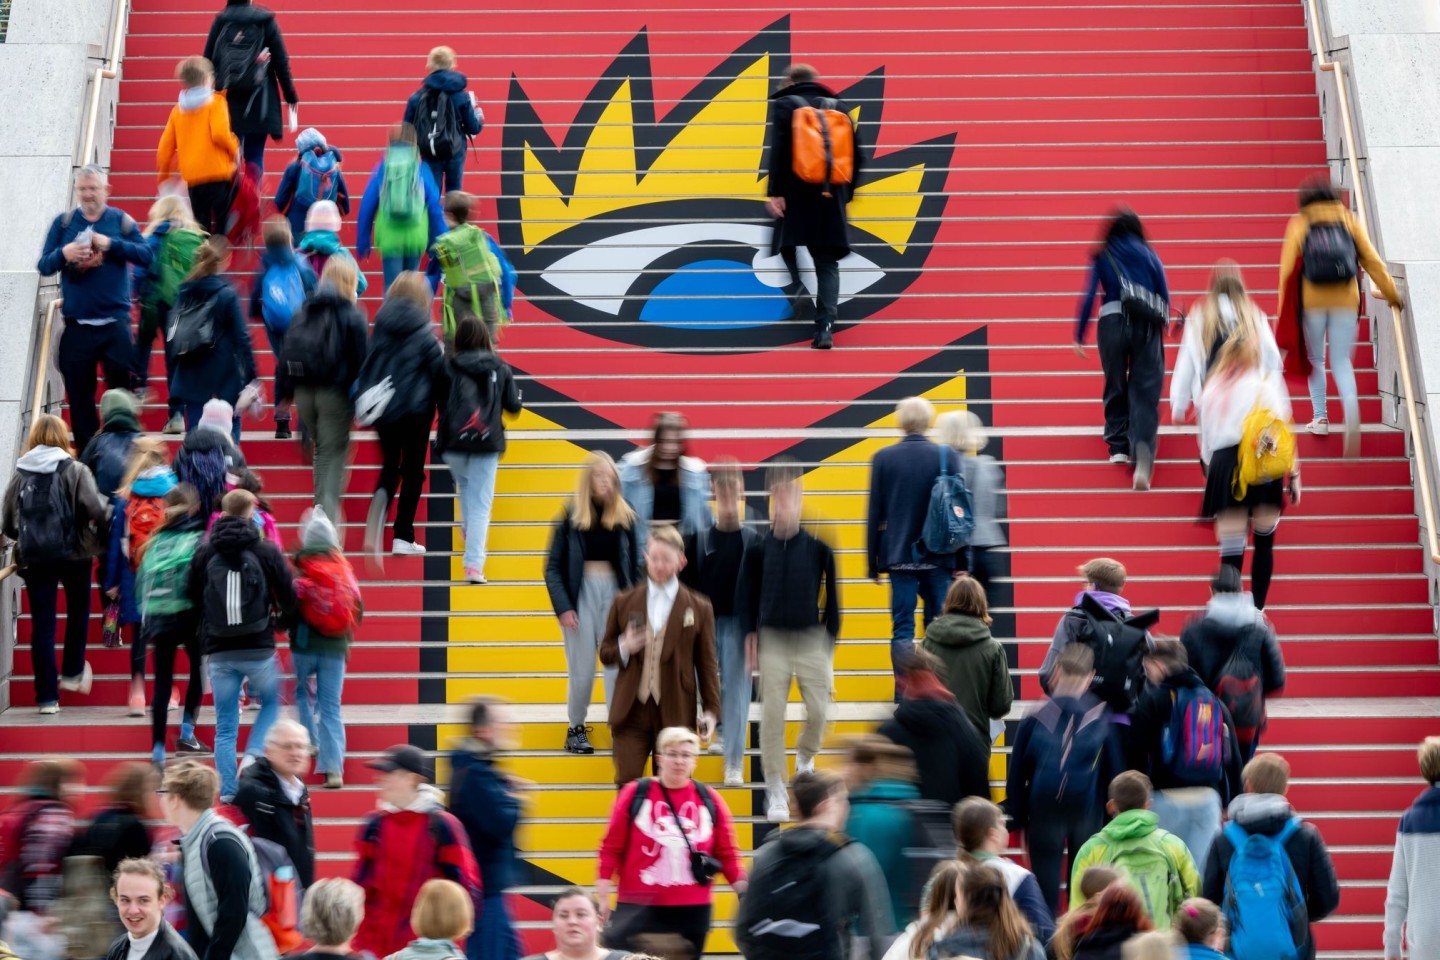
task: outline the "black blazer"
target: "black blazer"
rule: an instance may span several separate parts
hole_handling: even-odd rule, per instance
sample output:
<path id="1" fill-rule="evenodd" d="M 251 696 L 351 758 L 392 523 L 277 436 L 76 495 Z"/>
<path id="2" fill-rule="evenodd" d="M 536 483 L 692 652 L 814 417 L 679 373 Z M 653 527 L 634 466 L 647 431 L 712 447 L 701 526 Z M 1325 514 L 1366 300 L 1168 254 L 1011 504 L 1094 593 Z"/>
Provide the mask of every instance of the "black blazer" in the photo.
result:
<path id="1" fill-rule="evenodd" d="M 583 580 L 584 550 L 583 533 L 572 524 L 568 504 L 552 533 L 545 570 L 545 583 L 556 616 L 577 609 L 579 594 Z M 640 581 L 639 554 L 634 526 L 620 529 L 619 561 L 616 570 L 617 594 Z"/>

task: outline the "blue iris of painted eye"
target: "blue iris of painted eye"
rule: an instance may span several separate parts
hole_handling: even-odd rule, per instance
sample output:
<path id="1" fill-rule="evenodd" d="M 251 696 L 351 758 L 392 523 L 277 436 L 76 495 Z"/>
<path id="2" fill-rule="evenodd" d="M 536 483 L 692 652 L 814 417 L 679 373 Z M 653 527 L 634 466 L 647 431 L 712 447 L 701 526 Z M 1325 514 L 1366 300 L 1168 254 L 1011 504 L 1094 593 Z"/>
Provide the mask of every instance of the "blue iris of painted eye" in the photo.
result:
<path id="1" fill-rule="evenodd" d="M 680 267 L 653 287 L 640 312 L 640 320 L 673 327 L 704 326 L 710 329 L 739 329 L 765 325 L 789 319 L 792 314 L 791 306 L 780 291 L 761 282 L 753 270 L 736 268 L 744 266 L 728 260 L 699 260 Z"/>

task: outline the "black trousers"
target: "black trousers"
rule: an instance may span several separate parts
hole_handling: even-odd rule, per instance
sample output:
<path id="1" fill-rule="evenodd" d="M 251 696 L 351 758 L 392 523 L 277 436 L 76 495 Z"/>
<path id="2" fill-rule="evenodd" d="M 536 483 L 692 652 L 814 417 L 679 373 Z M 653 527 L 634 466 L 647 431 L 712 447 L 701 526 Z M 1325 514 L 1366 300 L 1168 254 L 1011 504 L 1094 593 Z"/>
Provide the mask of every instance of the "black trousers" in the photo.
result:
<path id="1" fill-rule="evenodd" d="M 659 906 L 618 902 L 603 936 L 605 945 L 611 948 L 655 955 L 667 960 L 700 960 L 711 924 L 711 905 L 677 906 Z"/>
<path id="2" fill-rule="evenodd" d="M 376 489 L 386 491 L 387 499 L 396 500 L 399 491 L 393 529 L 395 538 L 415 542 L 414 522 L 426 477 L 425 472 L 430 436 L 430 416 L 411 416 L 387 424 L 377 425 L 376 430 L 382 453 L 382 465 Z"/>
<path id="3" fill-rule="evenodd" d="M 202 229 L 209 233 L 223 236 L 226 232 L 226 221 L 230 209 L 234 187 L 233 181 L 225 180 L 189 185 L 188 190 L 194 217 Z"/>
<path id="4" fill-rule="evenodd" d="M 164 618 L 162 628 L 147 632 L 154 650 L 155 683 L 152 701 L 152 744 L 165 744 L 170 697 L 173 685 L 176 653 L 184 648 L 189 664 L 189 682 L 186 690 L 183 716 L 193 724 L 198 717 L 204 691 L 201 675 L 201 654 L 197 619 L 192 616 Z"/>
<path id="5" fill-rule="evenodd" d="M 1098 322 L 1097 343 L 1104 380 L 1104 437 L 1110 452 L 1136 456 L 1142 443 L 1154 456 L 1159 417 L 1159 404 L 1164 371 L 1163 335 L 1160 329 L 1147 324 L 1131 323 L 1118 314 L 1103 315 Z"/>
<path id="6" fill-rule="evenodd" d="M 83 451 L 89 440 L 98 432 L 99 420 L 96 404 L 97 366 L 103 366 L 106 388 L 128 389 L 131 385 L 132 345 L 129 320 L 127 316 L 99 325 L 82 324 L 67 317 L 58 348 L 57 365 L 62 377 L 69 406 L 76 451 Z"/>
<path id="7" fill-rule="evenodd" d="M 32 564 L 22 567 L 20 571 L 29 601 L 32 623 L 32 656 L 37 705 L 59 702 L 59 678 L 78 678 L 84 670 L 91 605 L 92 560 L 85 558 Z M 57 676 L 55 652 L 58 589 L 64 587 L 66 602 L 66 624 L 61 668 Z"/>
<path id="8" fill-rule="evenodd" d="M 832 327 L 838 319 L 839 277 L 838 262 L 847 254 L 848 250 L 823 246 L 806 246 L 815 266 L 817 288 L 815 322 L 817 334 Z M 795 247 L 781 247 L 780 252 L 791 277 L 791 283 L 786 291 L 793 297 L 806 295 L 801 280 Z"/>
<path id="9" fill-rule="evenodd" d="M 1068 877 L 1068 870 L 1081 846 L 1103 826 L 1103 813 L 1097 802 L 1091 811 L 1076 811 L 1072 809 L 1032 809 L 1025 833 L 1026 846 L 1032 872 L 1053 916 L 1060 917 L 1059 898 L 1062 881 Z M 1068 861 L 1065 855 L 1068 847 Z"/>

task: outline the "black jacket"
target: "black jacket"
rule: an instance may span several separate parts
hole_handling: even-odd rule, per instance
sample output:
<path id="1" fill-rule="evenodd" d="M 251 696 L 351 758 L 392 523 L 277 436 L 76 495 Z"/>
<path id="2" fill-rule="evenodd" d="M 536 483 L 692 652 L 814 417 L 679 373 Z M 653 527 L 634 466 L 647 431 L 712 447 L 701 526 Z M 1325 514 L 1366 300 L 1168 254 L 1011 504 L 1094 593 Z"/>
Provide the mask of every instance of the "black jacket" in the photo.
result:
<path id="1" fill-rule="evenodd" d="M 167 922 L 162 919 L 160 928 L 155 939 L 145 954 L 142 960 L 196 960 L 195 953 L 177 931 Z M 106 960 L 127 960 L 130 948 L 129 934 L 121 934 L 112 944 L 106 956 Z"/>
<path id="2" fill-rule="evenodd" d="M 444 358 L 443 347 L 433 331 L 428 311 L 407 298 L 397 297 L 386 300 L 376 313 L 367 352 L 357 378 L 357 393 L 361 393 L 389 376 L 394 393 L 379 423 L 389 423 L 405 418 L 432 418 L 436 407 L 438 387 L 443 378 Z"/>
<path id="3" fill-rule="evenodd" d="M 111 498 L 123 481 L 133 445 L 139 434 L 137 430 L 117 429 L 113 430 L 108 427 L 97 434 L 88 442 L 79 459 L 90 469 L 95 479 L 97 489 L 102 497 Z"/>
<path id="4" fill-rule="evenodd" d="M 1182 631 L 1181 640 L 1186 649 L 1190 665 L 1210 689 L 1214 690 L 1220 679 L 1224 668 L 1238 643 L 1257 634 L 1261 637 L 1260 658 L 1255 665 L 1261 673 L 1262 689 L 1267 698 L 1285 687 L 1286 673 L 1282 652 L 1274 631 L 1256 608 L 1250 594 L 1218 594 L 1211 599 L 1203 616 L 1193 619 Z"/>
<path id="5" fill-rule="evenodd" d="M 443 365 L 436 393 L 439 415 L 436 444 L 437 451 L 442 453 L 453 446 L 459 423 L 452 423 L 450 404 L 452 386 L 457 378 L 466 377 L 476 382 L 484 397 L 489 387 L 486 382 L 494 378 L 499 394 L 501 408 L 505 413 L 518 414 L 522 409 L 521 394 L 510 367 L 491 351 L 472 350 L 454 354 Z M 502 418 L 492 425 L 483 449 L 468 446 L 464 453 L 502 453 L 507 449 L 504 424 Z"/>
<path id="6" fill-rule="evenodd" d="M 1057 805 L 1055 796 L 1041 797 L 1036 795 L 1034 787 L 1037 770 L 1047 757 L 1060 755 L 1060 748 L 1070 731 L 1084 731 L 1087 724 L 1101 724 L 1105 732 L 1105 747 L 1093 772 L 1093 809 L 1103 809 L 1110 781 L 1126 769 L 1121 737 L 1115 733 L 1112 713 L 1097 697 L 1088 693 L 1081 697 L 1055 697 L 1040 704 L 1021 721 L 1012 744 L 1011 760 L 1008 766 L 1007 796 L 1004 805 L 1016 828 L 1023 829 L 1029 825 L 1033 810 L 1041 818 L 1053 814 Z M 1086 811 L 1074 810 L 1074 815 L 1081 815 Z"/>
<path id="7" fill-rule="evenodd" d="M 1192 785 L 1178 782 L 1162 757 L 1162 740 L 1171 719 L 1174 693 L 1185 687 L 1204 687 L 1202 681 L 1192 668 L 1186 667 L 1180 672 L 1169 676 L 1158 686 L 1148 686 L 1138 699 L 1130 714 L 1132 754 L 1128 761 L 1132 768 L 1148 774 L 1155 789 L 1160 790 Z M 1211 786 L 1218 791 L 1224 804 L 1242 791 L 1240 751 L 1228 710 L 1217 700 L 1217 705 L 1224 715 L 1225 730 L 1228 743 L 1228 760 L 1221 778 Z"/>
<path id="8" fill-rule="evenodd" d="M 340 328 L 340 363 L 334 378 L 323 386 L 330 386 L 343 392 L 348 400 L 367 353 L 368 320 L 363 311 L 327 284 L 322 284 L 307 298 L 301 308 L 301 314 L 325 313 Z M 293 399 L 295 386 L 289 375 L 276 377 L 276 400 Z M 300 322 L 301 318 L 298 314 L 294 323 Z"/>
<path id="9" fill-rule="evenodd" d="M 583 582 L 584 548 L 584 534 L 572 524 L 568 505 L 554 527 L 548 551 L 545 572 L 545 584 L 556 616 L 577 609 L 580 588 Z M 639 582 L 641 575 L 635 530 L 632 526 L 619 531 L 619 562 L 616 572 L 617 594 Z"/>
<path id="10" fill-rule="evenodd" d="M 736 610 L 744 634 L 755 632 L 762 627 L 790 630 L 803 630 L 822 625 L 832 641 L 837 640 L 841 626 L 841 613 L 835 555 L 831 547 L 802 528 L 790 537 L 781 540 L 771 531 L 764 536 L 759 544 L 744 556 L 744 568 L 738 592 Z M 822 592 L 824 597 L 823 612 L 819 605 Z"/>
<path id="11" fill-rule="evenodd" d="M 1305 898 L 1310 923 L 1319 922 L 1336 910 L 1340 902 L 1340 889 L 1333 864 L 1320 832 L 1311 823 L 1304 823 L 1290 838 L 1285 848 Z M 1251 834 L 1277 835 L 1296 813 L 1283 796 L 1271 794 L 1242 794 L 1229 805 L 1229 819 Z M 1222 829 L 1213 842 L 1206 863 L 1201 895 L 1217 904 L 1224 904 L 1229 864 L 1235 851 Z M 1311 960 L 1315 955 L 1315 947 L 1313 933 L 1301 952 L 1301 960 Z"/>
<path id="12" fill-rule="evenodd" d="M 295 106 L 300 102 L 294 86 L 283 37 L 273 12 L 263 7 L 251 5 L 247 0 L 229 0 L 227 6 L 215 17 L 206 40 L 203 55 L 214 64 L 216 57 L 216 43 L 223 25 L 236 22 L 250 24 L 265 31 L 264 46 L 270 50 L 269 68 L 264 82 L 253 90 L 237 91 L 227 97 L 232 131 L 238 136 L 265 134 L 276 140 L 281 139 L 284 125 L 281 98 L 282 90 L 285 102 Z"/>
<path id="13" fill-rule="evenodd" d="M 223 514 L 214 524 L 208 538 L 200 543 L 189 568 L 188 592 L 197 609 L 202 611 L 201 624 L 206 655 L 265 650 L 274 651 L 274 617 L 261 632 L 244 636 L 217 638 L 209 635 L 204 626 L 205 589 L 207 578 L 206 568 L 211 558 L 217 555 L 231 560 L 248 549 L 254 553 L 265 572 L 273 607 L 279 609 L 283 624 L 293 622 L 297 611 L 297 600 L 290 568 L 280 551 L 274 544 L 261 539 L 259 532 L 252 520 Z"/>
<path id="14" fill-rule="evenodd" d="M 893 566 L 923 562 L 949 570 L 955 566 L 955 556 L 923 552 L 917 557 L 915 547 L 922 534 L 928 510 L 931 491 L 940 472 L 942 460 L 950 474 L 959 474 L 962 468 L 955 452 L 918 434 L 910 434 L 900 441 L 877 452 L 872 461 L 867 524 L 867 547 L 869 575 L 872 579 Z"/>
<path id="15" fill-rule="evenodd" d="M 712 536 L 716 528 L 712 525 L 684 538 L 686 564 L 679 576 L 682 583 L 691 589 L 704 593 L 702 589 L 714 550 Z M 741 537 L 740 566 L 729 605 L 722 605 L 721 609 L 729 608 L 733 615 L 737 614 L 746 559 L 749 554 L 760 547 L 763 537 L 757 529 L 742 520 L 740 531 Z"/>
<path id="16" fill-rule="evenodd" d="M 189 297 L 208 303 L 212 312 L 216 338 L 210 353 L 192 362 L 174 362 L 169 381 L 169 397 L 174 400 L 200 404 L 217 397 L 234 406 L 244 386 L 256 378 L 253 349 L 240 300 L 233 287 L 223 276 L 213 275 L 182 283 L 177 298 L 177 311 Z"/>
<path id="17" fill-rule="evenodd" d="M 307 889 L 314 881 L 314 853 L 315 845 L 311 804 L 308 790 L 303 789 L 299 803 L 292 803 L 268 759 L 261 757 L 243 771 L 233 803 L 244 813 L 252 836 L 271 841 L 283 847 L 290 857 L 302 886 Z"/>
<path id="18" fill-rule="evenodd" d="M 1133 927 L 1129 926 L 1108 927 L 1081 935 L 1075 943 L 1074 960 L 1122 960 L 1124 943 L 1139 932 Z"/>
<path id="19" fill-rule="evenodd" d="M 898 705 L 892 718 L 880 725 L 877 732 L 894 743 L 909 748 L 914 755 L 920 781 L 921 798 L 953 805 L 966 796 L 990 797 L 989 770 L 990 750 L 958 705 L 941 700 L 904 700 Z"/>
<path id="20" fill-rule="evenodd" d="M 127 807 L 111 806 L 98 812 L 84 831 L 77 834 L 70 852 L 72 856 L 98 856 L 104 861 L 106 876 L 111 877 L 121 861 L 128 858 L 145 858 L 150 855 L 152 844 L 151 835 L 144 819 Z"/>
<path id="21" fill-rule="evenodd" d="M 795 105 L 786 99 L 795 95 L 816 106 L 824 98 L 836 98 L 835 93 L 818 82 L 806 81 L 784 87 L 772 95 L 769 178 L 768 193 L 770 197 L 785 197 L 787 212 L 774 231 L 773 247 L 814 246 L 829 247 L 838 251 L 849 250 L 848 223 L 845 207 L 859 181 L 864 159 L 858 128 L 855 133 L 854 178 L 849 186 L 836 186 L 826 198 L 823 186 L 802 181 L 793 172 L 792 143 L 792 121 Z M 850 108 L 842 102 L 838 108 L 848 113 Z"/>

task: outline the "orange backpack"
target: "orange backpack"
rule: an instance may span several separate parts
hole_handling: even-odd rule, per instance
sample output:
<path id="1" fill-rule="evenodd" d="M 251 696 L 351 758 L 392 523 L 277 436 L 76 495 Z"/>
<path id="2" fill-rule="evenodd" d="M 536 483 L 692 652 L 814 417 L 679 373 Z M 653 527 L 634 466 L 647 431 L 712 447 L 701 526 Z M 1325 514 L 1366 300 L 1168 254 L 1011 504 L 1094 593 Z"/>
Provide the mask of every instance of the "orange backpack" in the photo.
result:
<path id="1" fill-rule="evenodd" d="M 830 189 L 834 184 L 851 184 L 854 174 L 854 128 L 850 116 L 841 110 L 838 101 L 832 98 L 823 98 L 817 108 L 800 96 L 790 96 L 785 99 L 793 104 L 792 123 L 792 167 L 796 176 L 803 181 L 824 186 L 824 196 L 830 196 Z"/>
<path id="2" fill-rule="evenodd" d="M 143 550 L 151 536 L 166 517 L 166 508 L 163 497 L 149 497 L 133 496 L 129 501 L 126 513 L 127 532 L 129 540 L 128 555 L 133 568 L 138 568 Z"/>

